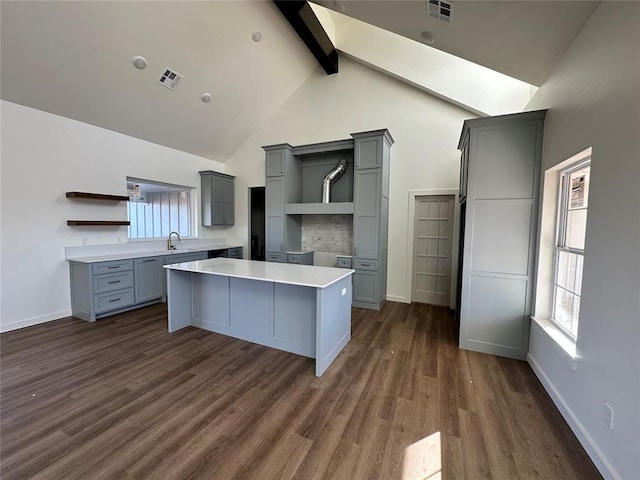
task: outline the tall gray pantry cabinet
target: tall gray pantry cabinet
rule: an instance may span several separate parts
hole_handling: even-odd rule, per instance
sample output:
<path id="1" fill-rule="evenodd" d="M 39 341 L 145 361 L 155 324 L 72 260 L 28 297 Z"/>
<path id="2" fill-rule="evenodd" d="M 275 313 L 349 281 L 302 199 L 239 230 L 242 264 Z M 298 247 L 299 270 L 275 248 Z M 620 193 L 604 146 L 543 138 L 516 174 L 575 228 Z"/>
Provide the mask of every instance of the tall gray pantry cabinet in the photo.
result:
<path id="1" fill-rule="evenodd" d="M 461 152 L 460 191 L 460 244 L 458 278 L 458 303 L 456 312 L 460 327 L 460 348 L 525 360 L 528 352 L 530 317 L 533 305 L 536 245 L 544 118 L 547 111 L 537 111 L 517 114 L 465 120 L 458 148 Z"/>
<path id="2" fill-rule="evenodd" d="M 387 273 L 390 149 L 394 142 L 389 132 L 385 129 L 351 134 L 352 139 L 335 141 L 294 147 L 286 143 L 262 147 L 265 151 L 265 183 L 266 261 L 285 262 L 288 252 L 301 250 L 302 239 L 302 216 L 306 214 L 351 214 L 353 219 L 353 267 L 356 271 L 353 280 L 353 306 L 374 309 L 380 309 L 386 298 Z M 330 203 L 319 203 L 323 176 L 331 170 L 339 158 L 346 158 L 351 166 L 334 186 L 335 190 Z"/>

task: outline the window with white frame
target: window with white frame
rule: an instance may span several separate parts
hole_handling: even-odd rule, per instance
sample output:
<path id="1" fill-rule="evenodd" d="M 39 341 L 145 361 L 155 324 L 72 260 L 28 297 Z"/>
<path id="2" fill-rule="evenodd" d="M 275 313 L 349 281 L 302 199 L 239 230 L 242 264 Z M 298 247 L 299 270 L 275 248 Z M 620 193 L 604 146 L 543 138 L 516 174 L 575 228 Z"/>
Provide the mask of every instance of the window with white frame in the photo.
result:
<path id="1" fill-rule="evenodd" d="M 127 178 L 127 187 L 129 199 L 128 207 L 129 233 L 129 239 L 158 238 L 167 238 L 170 232 L 175 231 L 182 237 L 193 237 L 197 235 L 196 231 L 195 210 L 196 197 L 195 188 L 132 178 Z"/>
<path id="2" fill-rule="evenodd" d="M 555 248 L 554 277 L 552 312 L 551 316 L 555 323 L 574 339 L 577 337 L 581 295 L 582 279 L 590 177 L 590 157 L 570 167 L 559 172 L 559 189 L 557 235 Z"/>

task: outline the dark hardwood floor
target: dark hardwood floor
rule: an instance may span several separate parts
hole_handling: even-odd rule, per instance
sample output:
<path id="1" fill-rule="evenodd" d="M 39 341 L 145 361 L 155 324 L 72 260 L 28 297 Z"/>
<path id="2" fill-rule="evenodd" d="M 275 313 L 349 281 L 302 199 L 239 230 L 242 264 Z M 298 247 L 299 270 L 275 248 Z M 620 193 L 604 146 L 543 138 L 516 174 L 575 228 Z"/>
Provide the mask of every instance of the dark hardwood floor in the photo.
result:
<path id="1" fill-rule="evenodd" d="M 256 479 L 480 479 L 596 479 L 599 474 L 526 363 L 457 349 L 455 321 L 449 310 L 428 305 L 389 303 L 379 312 L 353 309 L 352 340 L 322 378 L 315 378 L 313 360 L 193 328 L 168 335 L 166 305 L 157 305 L 90 323 L 69 318 L 0 335 L 1 389 L 1 479 Z"/>

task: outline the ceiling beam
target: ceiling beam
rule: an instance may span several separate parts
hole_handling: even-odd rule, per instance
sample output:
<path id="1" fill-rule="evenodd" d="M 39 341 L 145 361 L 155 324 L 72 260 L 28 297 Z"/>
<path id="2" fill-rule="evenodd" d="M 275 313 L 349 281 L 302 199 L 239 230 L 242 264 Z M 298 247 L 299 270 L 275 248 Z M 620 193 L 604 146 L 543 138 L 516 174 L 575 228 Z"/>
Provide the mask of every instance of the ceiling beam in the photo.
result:
<path id="1" fill-rule="evenodd" d="M 273 0 L 275 4 L 303 41 L 329 76 L 338 72 L 338 53 L 316 16 L 311 7 L 306 0 Z"/>

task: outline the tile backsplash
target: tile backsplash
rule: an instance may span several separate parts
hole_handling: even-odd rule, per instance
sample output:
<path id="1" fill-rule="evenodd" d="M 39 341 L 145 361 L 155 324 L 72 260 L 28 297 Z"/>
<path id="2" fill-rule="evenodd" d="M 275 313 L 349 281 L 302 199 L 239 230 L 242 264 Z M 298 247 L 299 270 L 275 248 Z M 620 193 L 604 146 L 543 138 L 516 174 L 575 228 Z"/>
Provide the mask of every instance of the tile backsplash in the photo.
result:
<path id="1" fill-rule="evenodd" d="M 312 250 L 316 252 L 327 252 L 345 255 L 351 255 L 353 248 L 353 215 L 304 215 L 302 218 L 302 246 L 303 250 Z"/>

